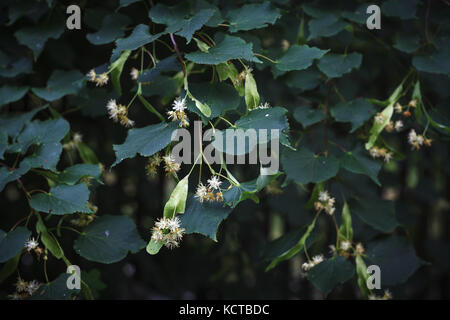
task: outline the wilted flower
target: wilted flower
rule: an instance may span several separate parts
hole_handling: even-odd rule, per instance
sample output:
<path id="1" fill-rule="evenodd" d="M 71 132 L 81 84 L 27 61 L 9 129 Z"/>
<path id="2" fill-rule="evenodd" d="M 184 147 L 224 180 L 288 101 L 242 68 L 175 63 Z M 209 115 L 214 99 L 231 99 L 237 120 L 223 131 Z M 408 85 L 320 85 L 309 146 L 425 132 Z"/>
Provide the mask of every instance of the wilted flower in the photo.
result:
<path id="1" fill-rule="evenodd" d="M 16 291 L 19 292 L 23 292 L 27 290 L 28 284 L 27 282 L 22 279 L 23 278 L 18 277 L 17 280 L 16 284 L 15 282 Z"/>
<path id="2" fill-rule="evenodd" d="M 180 169 L 180 164 L 175 162 L 175 159 L 171 156 L 173 155 L 163 156 L 163 160 L 165 164 L 165 172 L 169 174 L 178 172 Z"/>
<path id="3" fill-rule="evenodd" d="M 155 175 L 157 172 L 157 168 L 160 164 L 162 162 L 162 158 L 157 154 L 156 154 L 149 158 L 149 159 L 147 164 L 145 168 L 147 175 Z"/>

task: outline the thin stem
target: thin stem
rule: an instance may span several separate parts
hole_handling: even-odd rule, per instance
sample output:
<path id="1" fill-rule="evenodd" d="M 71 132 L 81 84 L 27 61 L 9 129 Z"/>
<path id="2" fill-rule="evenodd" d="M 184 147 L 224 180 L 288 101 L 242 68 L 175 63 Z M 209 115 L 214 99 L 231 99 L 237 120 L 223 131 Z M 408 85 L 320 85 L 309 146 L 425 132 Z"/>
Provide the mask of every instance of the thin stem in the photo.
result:
<path id="1" fill-rule="evenodd" d="M 219 116 L 219 119 L 223 120 L 225 122 L 230 126 L 234 128 L 237 127 L 225 118 L 221 116 Z"/>
<path id="2" fill-rule="evenodd" d="M 180 52 L 177 46 L 176 42 L 172 33 L 170 33 L 170 38 L 174 47 L 174 49 L 180 61 L 182 68 L 184 76 L 186 76 L 186 70 L 184 61 Z"/>
<path id="3" fill-rule="evenodd" d="M 258 53 L 254 53 L 254 55 L 265 59 L 271 62 L 276 64 L 277 63 L 279 62 L 275 60 L 273 60 L 263 55 Z"/>

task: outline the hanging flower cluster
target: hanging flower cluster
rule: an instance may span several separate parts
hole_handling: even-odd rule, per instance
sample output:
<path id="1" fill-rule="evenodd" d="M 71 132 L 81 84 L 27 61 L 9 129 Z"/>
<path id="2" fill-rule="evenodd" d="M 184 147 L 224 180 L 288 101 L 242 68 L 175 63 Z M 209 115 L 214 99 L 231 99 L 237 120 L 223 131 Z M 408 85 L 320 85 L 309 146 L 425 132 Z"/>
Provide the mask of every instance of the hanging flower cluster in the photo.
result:
<path id="1" fill-rule="evenodd" d="M 223 202 L 223 194 L 220 188 L 221 182 L 218 176 L 214 176 L 207 180 L 208 184 L 206 186 L 201 183 L 198 186 L 196 192 L 195 197 L 197 197 L 202 204 L 204 201 L 211 202 Z"/>
<path id="2" fill-rule="evenodd" d="M 179 171 L 181 167 L 180 164 L 176 162 L 172 155 L 167 155 L 169 156 L 165 156 L 162 158 L 164 162 L 165 166 L 165 170 L 167 174 L 171 174 L 175 173 Z"/>
<path id="3" fill-rule="evenodd" d="M 14 300 L 22 300 L 27 298 L 31 296 L 38 290 L 41 285 L 37 280 L 33 280 L 29 282 L 26 281 L 19 277 L 18 276 L 15 286 L 16 291 L 8 296 L 9 299 Z"/>
<path id="4" fill-rule="evenodd" d="M 302 264 L 302 268 L 304 271 L 308 271 L 309 270 L 313 267 L 319 264 L 324 261 L 324 257 L 321 253 L 320 255 L 313 256 L 311 260 Z"/>
<path id="5" fill-rule="evenodd" d="M 149 158 L 149 159 L 145 168 L 146 172 L 147 175 L 152 176 L 156 175 L 157 174 L 157 170 L 162 161 L 162 158 L 158 155 L 160 154 L 156 154 Z"/>
<path id="6" fill-rule="evenodd" d="M 40 257 L 43 253 L 43 249 L 39 246 L 39 242 L 32 237 L 33 238 L 31 238 L 25 242 L 24 247 L 27 251 L 29 253 L 31 253 L 31 251 L 34 251 L 39 261 L 40 259 Z"/>
<path id="7" fill-rule="evenodd" d="M 98 76 L 94 70 L 95 69 L 91 69 L 86 76 L 87 76 L 89 81 L 93 82 L 97 85 L 95 86 L 103 86 L 107 84 L 109 80 L 108 74 L 106 73 L 107 72 L 99 74 Z"/>
<path id="8" fill-rule="evenodd" d="M 127 115 L 128 113 L 128 108 L 121 104 L 117 105 L 116 100 L 112 99 L 107 103 L 106 109 L 107 107 L 109 117 L 116 122 L 120 122 L 120 124 L 126 127 L 130 127 L 134 126 L 135 122 L 134 121 L 129 119 Z"/>
<path id="9" fill-rule="evenodd" d="M 185 114 L 186 105 L 186 101 L 185 97 L 184 99 L 177 98 L 173 103 L 172 108 L 173 109 L 167 112 L 167 113 L 169 117 L 172 121 L 180 121 L 180 127 L 188 127 L 189 125 L 189 120 L 186 113 Z"/>
<path id="10" fill-rule="evenodd" d="M 317 212 L 321 212 L 319 211 L 324 210 L 330 215 L 334 215 L 333 214 L 335 210 L 335 198 L 331 197 L 328 191 L 320 191 L 318 199 L 319 200 L 314 203 L 314 207 Z"/>
<path id="11" fill-rule="evenodd" d="M 167 248 L 172 249 L 178 247 L 180 242 L 185 234 L 185 229 L 180 227 L 180 220 L 177 216 L 171 219 L 163 217 L 157 221 L 152 229 L 152 239 L 157 242 L 162 242 Z"/>
<path id="12" fill-rule="evenodd" d="M 393 157 L 393 153 L 389 151 L 385 148 L 383 147 L 379 148 L 375 146 L 369 150 L 370 155 L 374 158 L 378 158 L 380 157 L 384 158 L 384 161 L 388 163 Z"/>
<path id="13" fill-rule="evenodd" d="M 418 135 L 414 129 L 411 129 L 411 130 L 408 135 L 408 143 L 412 146 L 412 150 L 419 150 L 422 145 L 424 145 L 428 147 L 431 146 L 432 140 L 432 139 L 427 138 L 423 135 L 425 134 L 419 135 Z"/>

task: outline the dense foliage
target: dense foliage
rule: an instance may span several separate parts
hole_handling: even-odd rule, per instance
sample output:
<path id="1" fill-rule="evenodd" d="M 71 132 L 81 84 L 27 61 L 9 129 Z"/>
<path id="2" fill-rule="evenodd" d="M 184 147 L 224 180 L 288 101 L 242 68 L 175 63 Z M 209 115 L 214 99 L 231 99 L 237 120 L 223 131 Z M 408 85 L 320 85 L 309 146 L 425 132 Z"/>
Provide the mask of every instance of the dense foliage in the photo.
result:
<path id="1" fill-rule="evenodd" d="M 0 229 L 0 292 L 3 298 L 35 299 L 152 298 L 391 298 L 448 298 L 450 257 L 449 200 L 450 68 L 450 7 L 448 1 L 390 0 L 381 3 L 381 30 L 366 28 L 366 1 L 225 1 L 215 0 L 164 1 L 130 0 L 81 1 L 81 30 L 66 28 L 68 1 L 46 0 L 1 1 L 0 84 Z M 262 164 L 211 164 L 192 157 L 192 164 L 177 164 L 169 154 L 177 142 L 170 141 L 174 128 L 186 128 L 194 135 L 194 120 L 202 121 L 202 129 L 280 129 L 279 172 L 266 176 Z M 81 290 L 70 290 L 66 285 L 66 266 L 81 266 Z M 366 284 L 369 264 L 381 267 L 381 289 L 369 289 Z M 268 142 L 258 136 L 259 145 Z"/>

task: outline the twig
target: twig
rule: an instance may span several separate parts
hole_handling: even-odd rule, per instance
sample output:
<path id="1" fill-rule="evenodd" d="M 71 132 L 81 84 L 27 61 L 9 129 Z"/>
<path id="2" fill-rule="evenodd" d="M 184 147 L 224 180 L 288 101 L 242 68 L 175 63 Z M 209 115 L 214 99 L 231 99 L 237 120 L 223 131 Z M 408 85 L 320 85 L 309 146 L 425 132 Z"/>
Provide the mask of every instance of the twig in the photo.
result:
<path id="1" fill-rule="evenodd" d="M 184 61 L 180 52 L 178 48 L 175 40 L 172 33 L 170 33 L 170 38 L 174 47 L 174 49 L 180 61 L 182 68 L 184 76 L 186 76 L 186 71 Z"/>

